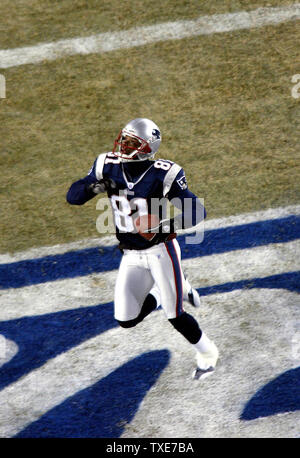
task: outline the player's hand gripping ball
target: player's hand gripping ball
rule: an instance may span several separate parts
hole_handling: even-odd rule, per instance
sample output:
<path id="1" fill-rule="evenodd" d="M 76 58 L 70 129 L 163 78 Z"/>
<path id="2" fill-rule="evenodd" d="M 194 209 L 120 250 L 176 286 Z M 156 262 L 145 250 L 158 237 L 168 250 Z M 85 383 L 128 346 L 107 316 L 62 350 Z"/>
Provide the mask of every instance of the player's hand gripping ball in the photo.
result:
<path id="1" fill-rule="evenodd" d="M 158 228 L 160 221 L 158 216 L 154 214 L 146 214 L 148 215 L 143 215 L 138 217 L 135 221 L 135 226 L 139 234 L 149 241 L 151 241 L 155 236 L 158 232 Z M 154 229 L 154 232 L 151 232 L 151 229 Z"/>

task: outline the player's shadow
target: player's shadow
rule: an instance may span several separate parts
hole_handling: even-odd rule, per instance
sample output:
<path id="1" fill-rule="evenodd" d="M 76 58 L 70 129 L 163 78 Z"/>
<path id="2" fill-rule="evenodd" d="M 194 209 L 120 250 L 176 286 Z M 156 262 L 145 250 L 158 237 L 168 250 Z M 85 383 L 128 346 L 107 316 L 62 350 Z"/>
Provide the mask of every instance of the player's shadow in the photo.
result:
<path id="1" fill-rule="evenodd" d="M 69 398 L 61 404 L 49 411 L 38 420 L 28 426 L 15 437 L 26 438 L 116 438 L 121 436 L 126 424 L 130 423 L 137 411 L 142 400 L 149 390 L 155 383 L 169 362 L 169 350 L 158 350 L 140 355 L 117 369 L 99 382 Z"/>
<path id="2" fill-rule="evenodd" d="M 260 417 L 265 417 L 277 414 L 300 410 L 300 367 L 286 371 L 282 374 L 257 391 L 253 397 L 246 404 L 240 418 L 242 420 L 253 420 Z"/>

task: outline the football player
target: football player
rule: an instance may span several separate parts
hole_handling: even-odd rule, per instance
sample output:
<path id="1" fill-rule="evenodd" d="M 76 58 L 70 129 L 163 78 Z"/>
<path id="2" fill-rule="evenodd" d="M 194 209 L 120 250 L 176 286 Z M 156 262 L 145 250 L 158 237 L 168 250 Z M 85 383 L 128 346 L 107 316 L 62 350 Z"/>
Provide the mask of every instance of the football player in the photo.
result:
<path id="1" fill-rule="evenodd" d="M 197 225 L 205 216 L 205 210 L 198 198 L 189 190 L 183 169 L 177 164 L 169 160 L 161 159 L 155 160 L 154 157 L 161 143 L 161 133 L 159 128 L 153 121 L 143 118 L 138 118 L 129 122 L 121 131 L 114 144 L 112 152 L 100 154 L 95 161 L 88 175 L 72 184 L 67 194 L 67 201 L 74 205 L 82 205 L 100 193 L 107 193 L 111 203 L 119 248 L 123 254 L 115 286 L 114 315 L 120 326 L 127 328 L 135 326 L 154 310 L 161 305 L 169 322 L 187 339 L 196 351 L 197 366 L 193 373 L 195 379 L 209 375 L 214 370 L 218 357 L 217 347 L 200 328 L 195 318 L 184 310 L 183 301 L 187 300 L 195 306 L 199 306 L 200 300 L 197 291 L 190 286 L 182 271 L 180 247 L 176 239 L 176 231 L 180 228 L 186 229 Z M 170 219 L 165 218 L 165 204 L 167 200 L 182 210 L 180 214 Z"/>

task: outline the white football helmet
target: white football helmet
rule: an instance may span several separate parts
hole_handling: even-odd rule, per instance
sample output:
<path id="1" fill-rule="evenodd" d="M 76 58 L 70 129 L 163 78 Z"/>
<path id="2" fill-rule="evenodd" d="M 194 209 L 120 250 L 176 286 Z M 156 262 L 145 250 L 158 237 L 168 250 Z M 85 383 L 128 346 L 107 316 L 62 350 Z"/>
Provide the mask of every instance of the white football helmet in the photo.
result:
<path id="1" fill-rule="evenodd" d="M 128 123 L 121 131 L 117 139 L 115 140 L 114 145 L 113 153 L 120 158 L 122 162 L 129 162 L 139 160 L 146 160 L 154 156 L 160 146 L 161 140 L 161 134 L 157 125 L 151 120 L 144 118 L 136 118 Z M 131 137 L 139 142 L 139 146 L 131 147 L 126 146 L 126 153 L 125 148 L 122 142 L 126 137 Z M 119 151 L 116 151 L 117 147 Z"/>

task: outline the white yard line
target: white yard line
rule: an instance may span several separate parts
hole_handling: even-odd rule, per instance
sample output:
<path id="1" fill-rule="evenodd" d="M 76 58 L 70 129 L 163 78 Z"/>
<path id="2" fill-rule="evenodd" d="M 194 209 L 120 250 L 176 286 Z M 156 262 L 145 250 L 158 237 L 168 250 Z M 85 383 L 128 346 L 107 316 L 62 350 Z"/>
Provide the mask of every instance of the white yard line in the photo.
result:
<path id="1" fill-rule="evenodd" d="M 78 54 L 85 55 L 93 53 L 102 53 L 145 45 L 151 43 L 217 33 L 221 33 L 279 24 L 287 21 L 300 19 L 300 2 L 285 7 L 261 8 L 247 12 L 230 13 L 207 16 L 202 16 L 194 20 L 186 20 L 164 23 L 148 26 L 133 28 L 125 31 L 100 33 L 85 37 L 66 39 L 48 43 L 42 43 L 31 46 L 12 49 L 0 50 L 0 68 L 7 68 L 27 64 L 35 64 L 45 60 L 49 61 Z"/>

